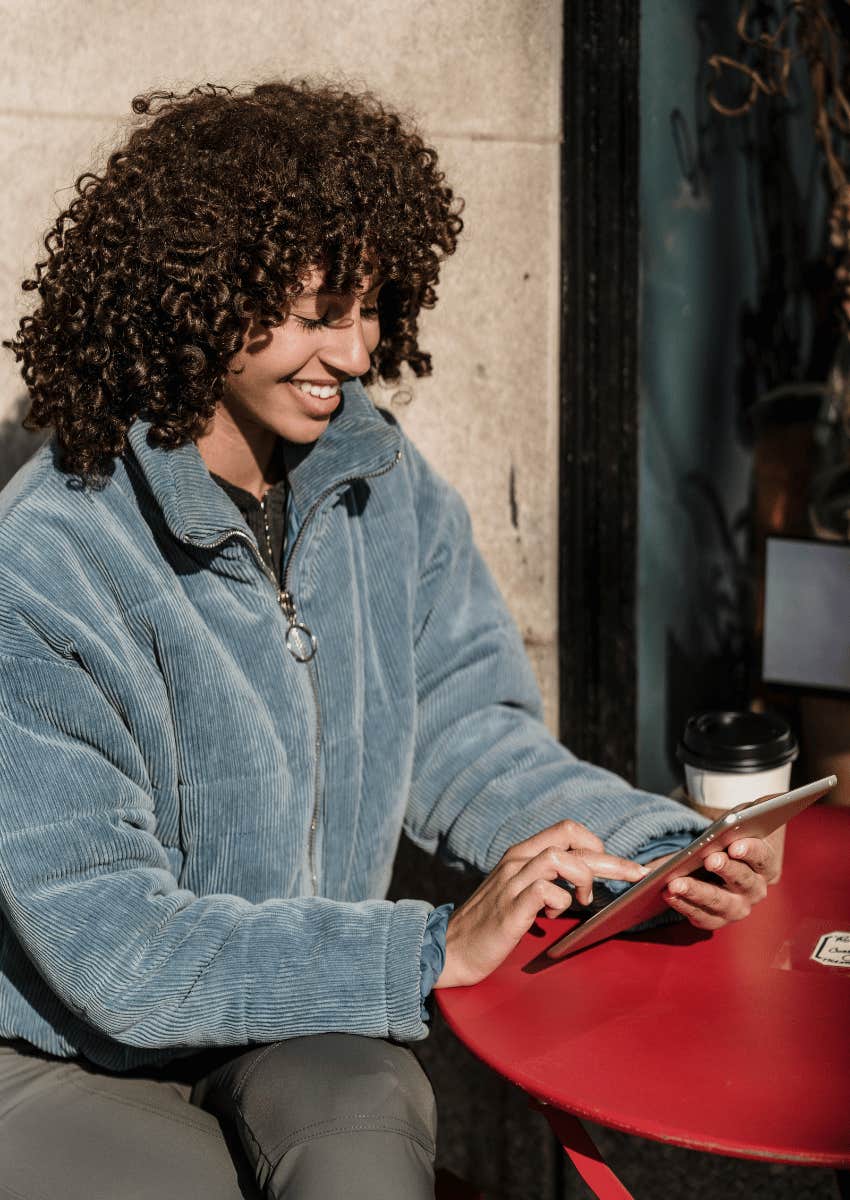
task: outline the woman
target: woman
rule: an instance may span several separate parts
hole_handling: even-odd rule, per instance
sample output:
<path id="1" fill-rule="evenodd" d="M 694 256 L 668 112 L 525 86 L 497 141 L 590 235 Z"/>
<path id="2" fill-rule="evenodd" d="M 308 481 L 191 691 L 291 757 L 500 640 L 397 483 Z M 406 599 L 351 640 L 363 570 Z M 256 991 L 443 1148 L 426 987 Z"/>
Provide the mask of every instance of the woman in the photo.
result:
<path id="1" fill-rule="evenodd" d="M 430 1088 L 405 1043 L 426 1036 L 424 1001 L 432 987 L 474 983 L 497 967 L 543 907 L 550 916 L 589 899 L 594 878 L 628 881 L 701 824 L 690 811 L 576 760 L 547 733 L 522 643 L 472 541 L 465 507 L 360 385 L 431 369 L 418 340 L 418 314 L 435 303 L 439 268 L 462 230 L 457 203 L 422 138 L 372 98 L 325 85 L 270 83 L 240 95 L 218 86 L 134 101 L 141 122 L 101 176 L 86 176 L 46 239 L 47 257 L 36 269 L 37 306 L 12 344 L 33 399 L 27 424 L 54 434 L 0 498 L 0 756 L 0 1114 L 0 1193 L 19 1197 L 223 1196 L 424 1197 L 433 1194 L 434 1111 Z M 768 846 L 752 840 L 717 858 L 717 884 L 680 880 L 669 905 L 705 929 L 745 915 L 776 870 Z M 420 846 L 481 869 L 488 877 L 461 909 L 383 900 L 402 827 Z"/>

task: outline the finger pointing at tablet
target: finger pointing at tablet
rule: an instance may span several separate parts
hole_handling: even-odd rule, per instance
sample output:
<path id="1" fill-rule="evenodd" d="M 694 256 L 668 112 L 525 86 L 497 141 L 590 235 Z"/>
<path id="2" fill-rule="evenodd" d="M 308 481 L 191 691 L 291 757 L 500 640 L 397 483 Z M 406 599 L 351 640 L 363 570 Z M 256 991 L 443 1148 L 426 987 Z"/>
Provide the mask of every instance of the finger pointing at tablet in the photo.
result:
<path id="1" fill-rule="evenodd" d="M 591 901 L 593 878 L 639 881 L 648 871 L 636 862 L 603 852 L 602 841 L 577 822 L 564 821 L 510 848 L 472 896 L 451 915 L 447 928 L 445 964 L 436 988 L 472 984 L 488 976 L 510 953 L 542 909 L 548 917 L 561 915 L 572 903 L 571 893 L 559 881 L 573 885 L 578 902 L 586 904 Z"/>

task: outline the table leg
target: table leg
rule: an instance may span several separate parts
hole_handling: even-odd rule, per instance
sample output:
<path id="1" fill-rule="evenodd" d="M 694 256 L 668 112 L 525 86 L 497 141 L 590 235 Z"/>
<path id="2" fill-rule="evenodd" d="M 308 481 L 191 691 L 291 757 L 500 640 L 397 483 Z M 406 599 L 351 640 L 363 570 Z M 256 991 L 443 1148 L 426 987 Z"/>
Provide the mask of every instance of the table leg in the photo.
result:
<path id="1" fill-rule="evenodd" d="M 634 1200 L 631 1194 L 605 1163 L 597 1147 L 580 1120 L 573 1115 L 546 1105 L 539 1105 L 540 1111 L 545 1115 L 559 1142 L 579 1173 L 599 1200 Z"/>

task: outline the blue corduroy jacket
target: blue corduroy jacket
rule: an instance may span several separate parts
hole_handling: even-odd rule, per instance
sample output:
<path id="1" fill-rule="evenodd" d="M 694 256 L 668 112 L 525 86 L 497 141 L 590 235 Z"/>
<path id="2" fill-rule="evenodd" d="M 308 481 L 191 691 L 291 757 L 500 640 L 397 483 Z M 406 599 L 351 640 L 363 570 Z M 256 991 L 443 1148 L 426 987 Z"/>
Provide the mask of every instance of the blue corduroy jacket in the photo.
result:
<path id="1" fill-rule="evenodd" d="M 145 421 L 133 423 L 129 448 L 104 487 L 81 487 L 57 468 L 51 445 L 42 448 L 0 495 L 0 1035 L 120 1071 L 211 1045 L 244 1045 L 330 1030 L 414 1040 L 427 1033 L 420 1014 L 420 949 L 430 904 L 383 900 L 402 828 L 421 846 L 488 871 L 511 844 L 567 815 L 581 821 L 623 855 L 668 832 L 697 829 L 701 820 L 668 799 L 640 793 L 612 774 L 578 761 L 547 732 L 522 641 L 472 540 L 468 515 L 457 493 L 432 471 L 391 418 L 375 409 L 360 385 L 351 383 L 329 428 L 290 474 L 293 520 L 282 600 L 238 511 L 209 475 L 194 444 L 170 452 L 148 445 Z"/>

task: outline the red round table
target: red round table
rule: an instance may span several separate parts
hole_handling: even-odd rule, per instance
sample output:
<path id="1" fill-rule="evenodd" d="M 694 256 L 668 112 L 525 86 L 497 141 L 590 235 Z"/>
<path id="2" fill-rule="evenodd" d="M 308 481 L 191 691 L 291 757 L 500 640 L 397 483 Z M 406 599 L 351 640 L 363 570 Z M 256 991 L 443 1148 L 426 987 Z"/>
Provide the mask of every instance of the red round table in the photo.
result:
<path id="1" fill-rule="evenodd" d="M 471 1051 L 542 1104 L 552 1126 L 583 1175 L 601 1197 L 629 1195 L 601 1161 L 584 1129 L 570 1114 L 643 1137 L 725 1155 L 836 1168 L 850 1164 L 850 810 L 815 805 L 788 825 L 783 878 L 746 920 L 707 936 L 684 923 L 612 939 L 559 962 L 540 961 L 541 951 L 567 930 L 565 920 L 540 920 L 497 971 L 475 987 L 437 990 L 438 1005 L 455 1034 Z M 833 939 L 824 950 L 835 966 L 811 958 L 824 935 L 844 932 L 849 939 Z"/>

